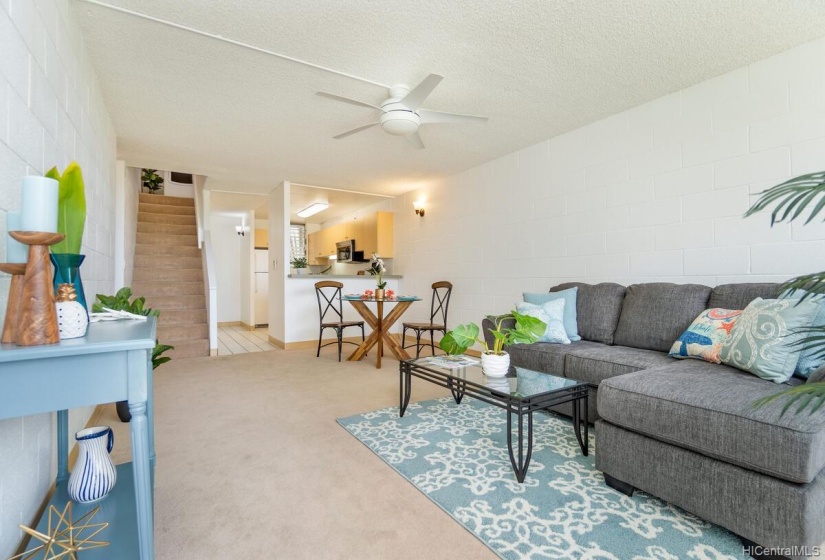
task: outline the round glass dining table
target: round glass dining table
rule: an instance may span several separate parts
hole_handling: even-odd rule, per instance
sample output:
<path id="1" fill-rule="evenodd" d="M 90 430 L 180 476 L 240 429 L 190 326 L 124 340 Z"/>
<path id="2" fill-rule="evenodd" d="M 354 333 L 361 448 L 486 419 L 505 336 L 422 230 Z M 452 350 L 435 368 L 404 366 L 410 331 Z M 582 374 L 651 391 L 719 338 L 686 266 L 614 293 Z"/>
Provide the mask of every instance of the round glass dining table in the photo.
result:
<path id="1" fill-rule="evenodd" d="M 360 361 L 372 347 L 377 346 L 376 368 L 381 368 L 381 359 L 385 345 L 399 360 L 411 359 L 396 338 L 392 337 L 390 330 L 407 309 L 416 301 L 422 301 L 416 296 L 400 296 L 392 299 L 386 298 L 379 300 L 374 297 L 358 296 L 342 296 L 341 300 L 348 301 L 371 328 L 372 332 L 356 350 L 347 359 L 351 361 Z M 384 305 L 390 305 L 392 310 L 384 317 Z M 375 304 L 376 312 L 372 311 L 368 304 Z"/>

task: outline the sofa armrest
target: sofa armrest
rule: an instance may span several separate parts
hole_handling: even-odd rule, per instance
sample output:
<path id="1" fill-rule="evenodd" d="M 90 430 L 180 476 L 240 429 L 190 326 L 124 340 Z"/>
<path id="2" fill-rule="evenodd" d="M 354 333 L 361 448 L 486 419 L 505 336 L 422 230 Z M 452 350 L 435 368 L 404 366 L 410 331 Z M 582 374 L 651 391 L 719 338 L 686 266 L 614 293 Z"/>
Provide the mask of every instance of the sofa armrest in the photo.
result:
<path id="1" fill-rule="evenodd" d="M 814 371 L 808 378 L 807 383 L 821 382 L 825 381 L 825 364 Z"/>
<path id="2" fill-rule="evenodd" d="M 485 340 L 489 348 L 493 347 L 495 340 L 495 338 L 490 331 L 495 328 L 494 320 L 498 320 L 499 316 L 490 316 L 493 318 L 485 318 L 482 322 L 481 329 Z M 516 323 L 514 318 L 505 319 L 502 325 L 502 328 L 514 328 Z"/>

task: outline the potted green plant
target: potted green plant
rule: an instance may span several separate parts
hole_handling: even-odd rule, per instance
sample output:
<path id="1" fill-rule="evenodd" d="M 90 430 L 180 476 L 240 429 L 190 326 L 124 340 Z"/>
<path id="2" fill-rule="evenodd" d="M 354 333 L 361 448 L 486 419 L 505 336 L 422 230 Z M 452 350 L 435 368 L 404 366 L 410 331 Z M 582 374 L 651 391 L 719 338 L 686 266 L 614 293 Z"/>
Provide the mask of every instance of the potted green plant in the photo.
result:
<path id="1" fill-rule="evenodd" d="M 825 208 L 825 171 L 798 176 L 762 192 L 759 199 L 747 210 L 745 218 L 773 206 L 771 217 L 771 225 L 782 222 L 791 222 L 804 216 L 806 210 L 812 203 L 816 202 L 806 219 L 805 224 L 811 223 Z M 758 400 L 754 405 L 761 406 L 781 398 L 788 399 L 782 411 L 783 415 L 794 403 L 798 403 L 795 413 L 800 413 L 809 406 L 811 415 L 825 405 L 825 380 L 796 386 Z M 825 270 L 793 278 L 781 285 L 781 291 L 791 294 L 798 290 L 806 291 L 800 301 L 825 293 Z M 814 356 L 818 358 L 825 356 L 825 327 L 813 326 L 808 328 L 799 330 L 806 335 L 796 343 L 800 350 L 815 350 Z"/>
<path id="2" fill-rule="evenodd" d="M 307 274 L 308 270 L 308 261 L 306 257 L 296 257 L 291 261 L 291 265 L 295 270 L 296 275 L 303 275 Z"/>
<path id="3" fill-rule="evenodd" d="M 96 313 L 104 312 L 106 308 L 119 311 L 126 311 L 138 315 L 158 317 L 161 311 L 145 307 L 145 297 L 138 297 L 131 301 L 132 292 L 129 287 L 123 287 L 113 296 L 97 294 L 97 299 L 93 305 L 92 311 Z M 152 352 L 152 362 L 153 370 L 173 358 L 161 355 L 169 350 L 174 350 L 173 346 L 161 344 L 156 339 L 156 345 Z M 131 416 L 127 401 L 121 401 L 116 404 L 117 414 L 122 422 L 130 422 Z"/>
<path id="4" fill-rule="evenodd" d="M 151 194 L 155 194 L 163 188 L 164 178 L 158 174 L 156 169 L 146 169 L 144 168 L 141 175 L 142 187 L 148 190 Z"/>
<path id="5" fill-rule="evenodd" d="M 506 345 L 536 342 L 546 330 L 546 323 L 534 317 L 521 314 L 514 310 L 508 314 L 500 316 L 487 316 L 494 324 L 494 328 L 490 332 L 495 338 L 491 349 L 484 338 L 479 338 L 480 328 L 474 323 L 460 325 L 446 333 L 439 345 L 442 350 L 451 355 L 461 354 L 477 342 L 482 345 L 484 349 L 481 355 L 481 367 L 485 374 L 492 377 L 505 377 L 509 369 L 510 361 L 510 355 L 502 349 Z M 512 327 L 506 326 L 515 321 Z"/>

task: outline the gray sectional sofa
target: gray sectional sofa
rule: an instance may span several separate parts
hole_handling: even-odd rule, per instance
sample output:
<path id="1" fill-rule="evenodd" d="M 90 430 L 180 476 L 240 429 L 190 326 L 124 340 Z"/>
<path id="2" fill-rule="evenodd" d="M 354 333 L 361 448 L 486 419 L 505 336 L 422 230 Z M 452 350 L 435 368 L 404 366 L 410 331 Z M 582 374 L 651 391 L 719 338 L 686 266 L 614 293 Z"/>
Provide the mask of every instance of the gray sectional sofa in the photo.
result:
<path id="1" fill-rule="evenodd" d="M 585 381 L 591 386 L 590 421 L 595 422 L 597 442 L 596 464 L 610 486 L 631 495 L 636 488 L 656 496 L 734 532 L 745 541 L 768 547 L 820 546 L 825 540 L 825 408 L 812 415 L 780 414 L 783 403 L 779 402 L 757 409 L 751 403 L 786 387 L 736 369 L 698 360 L 677 360 L 666 355 L 673 343 L 705 308 L 744 309 L 753 298 L 777 298 L 778 284 L 732 284 L 710 287 L 692 284 L 649 283 L 632 285 L 567 283 L 552 287 L 553 292 L 577 286 L 578 329 L 582 340 L 568 345 L 541 343 L 508 347 L 513 365 Z M 825 379 L 822 368 L 808 382 Z M 485 319 L 483 329 L 489 341 L 490 321 Z M 789 384 L 805 382 L 794 377 Z"/>

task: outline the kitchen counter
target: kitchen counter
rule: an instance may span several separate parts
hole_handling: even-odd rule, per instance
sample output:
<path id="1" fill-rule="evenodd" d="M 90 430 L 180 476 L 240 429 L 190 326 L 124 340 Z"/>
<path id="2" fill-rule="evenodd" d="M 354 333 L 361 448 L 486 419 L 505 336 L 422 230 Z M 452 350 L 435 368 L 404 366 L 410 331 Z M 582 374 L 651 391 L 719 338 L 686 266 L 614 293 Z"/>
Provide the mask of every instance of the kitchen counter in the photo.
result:
<path id="1" fill-rule="evenodd" d="M 300 279 L 303 278 L 311 278 L 316 280 L 320 278 L 339 279 L 343 278 L 346 279 L 373 279 L 374 276 L 367 274 L 362 275 L 352 274 L 322 274 L 318 273 L 316 274 L 304 274 L 306 275 L 289 274 L 288 278 Z M 382 276 L 383 279 L 400 279 L 404 276 L 398 275 L 385 275 Z"/>

